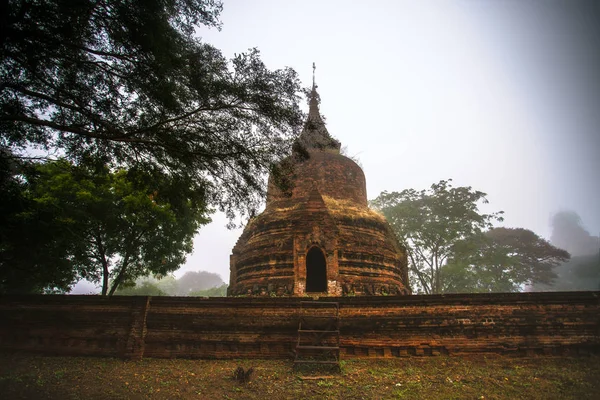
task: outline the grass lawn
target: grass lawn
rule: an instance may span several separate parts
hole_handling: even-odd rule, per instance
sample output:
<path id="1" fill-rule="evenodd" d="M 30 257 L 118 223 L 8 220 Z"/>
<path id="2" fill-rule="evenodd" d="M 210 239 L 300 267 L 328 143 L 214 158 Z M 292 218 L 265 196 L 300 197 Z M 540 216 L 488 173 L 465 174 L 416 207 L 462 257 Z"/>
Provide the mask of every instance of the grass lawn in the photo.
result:
<path id="1" fill-rule="evenodd" d="M 294 371 L 290 360 L 188 360 L 146 359 L 134 362 L 108 358 L 53 357 L 19 354 L 0 354 L 0 398 L 5 399 L 194 399 L 259 399 L 263 400 L 294 399 L 600 399 L 600 356 L 576 358 L 554 357 L 512 358 L 499 356 L 457 357 L 422 357 L 342 361 L 342 372 L 324 371 Z M 234 370 L 239 366 L 245 368 L 254 367 L 254 372 L 249 383 L 239 383 L 232 378 Z M 326 379 L 301 379 L 311 375 L 324 375 Z"/>

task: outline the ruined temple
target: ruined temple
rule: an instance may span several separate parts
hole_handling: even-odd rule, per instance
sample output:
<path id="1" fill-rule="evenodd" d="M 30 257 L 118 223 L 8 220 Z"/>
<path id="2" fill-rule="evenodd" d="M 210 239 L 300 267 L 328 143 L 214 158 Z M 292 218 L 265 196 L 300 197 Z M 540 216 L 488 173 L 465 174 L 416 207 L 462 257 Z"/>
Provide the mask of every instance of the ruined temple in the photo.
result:
<path id="1" fill-rule="evenodd" d="M 383 216 L 368 208 L 365 177 L 362 170 L 354 161 L 340 153 L 340 143 L 329 134 L 319 111 L 319 98 L 313 76 L 313 86 L 309 101 L 309 112 L 303 130 L 294 144 L 292 153 L 281 162 L 277 171 L 269 177 L 266 208 L 261 214 L 251 219 L 233 249 L 230 259 L 230 284 L 227 295 L 300 296 L 311 293 L 330 296 L 355 295 L 394 295 L 409 294 L 406 254 Z"/>

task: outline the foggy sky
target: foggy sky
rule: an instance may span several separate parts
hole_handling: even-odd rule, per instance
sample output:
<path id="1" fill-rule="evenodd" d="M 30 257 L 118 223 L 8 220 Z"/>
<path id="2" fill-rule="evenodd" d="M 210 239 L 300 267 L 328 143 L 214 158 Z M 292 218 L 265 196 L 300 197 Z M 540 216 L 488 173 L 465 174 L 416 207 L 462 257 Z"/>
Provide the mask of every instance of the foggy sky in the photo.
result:
<path id="1" fill-rule="evenodd" d="M 256 46 L 270 69 L 290 66 L 297 70 L 306 86 L 311 83 L 311 62 L 317 62 L 317 81 L 329 132 L 348 147 L 349 154 L 358 157 L 366 175 L 368 197 L 375 198 L 382 190 L 399 191 L 408 188 L 423 189 L 442 179 L 453 178 L 455 185 L 467 185 L 488 193 L 487 211 L 505 210 L 505 226 L 527 228 L 548 239 L 550 235 L 550 216 L 561 209 L 576 210 L 590 233 L 600 232 L 600 76 L 600 2 L 566 1 L 376 1 L 365 3 L 338 1 L 230 1 L 225 2 L 222 31 L 202 29 L 198 34 L 230 56 Z M 227 282 L 229 275 L 229 254 L 242 230 L 226 231 L 224 217 L 215 215 L 213 224 L 203 228 L 195 241 L 195 251 L 181 271 L 201 269 L 219 273 Z"/>
<path id="2" fill-rule="evenodd" d="M 453 178 L 455 184 L 487 192 L 490 203 L 483 211 L 505 210 L 505 226 L 527 228 L 549 239 L 551 215 L 565 208 L 579 213 L 587 230 L 595 236 L 600 230 L 600 75 L 600 1 L 439 0 L 358 2 L 322 0 L 285 1 L 267 0 L 224 0 L 223 31 L 201 29 L 196 33 L 231 57 L 252 47 L 258 47 L 268 68 L 293 67 L 307 87 L 311 84 L 312 62 L 317 62 L 317 83 L 329 132 L 347 147 L 349 155 L 358 157 L 365 173 L 369 200 L 384 190 L 423 189 L 442 179 Z M 229 255 L 242 230 L 227 231 L 223 215 L 214 215 L 212 224 L 203 228 L 195 240 L 195 250 L 177 276 L 188 270 L 204 270 L 219 273 L 227 283 L 229 279 Z"/>

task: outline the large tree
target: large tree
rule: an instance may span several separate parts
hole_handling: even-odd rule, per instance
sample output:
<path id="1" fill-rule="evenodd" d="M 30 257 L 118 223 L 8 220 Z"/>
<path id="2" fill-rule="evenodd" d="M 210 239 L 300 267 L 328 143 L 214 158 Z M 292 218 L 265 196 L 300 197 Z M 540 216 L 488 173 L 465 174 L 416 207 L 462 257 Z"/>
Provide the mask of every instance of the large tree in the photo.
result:
<path id="1" fill-rule="evenodd" d="M 39 293 L 45 291 L 68 291 L 70 284 L 76 280 L 78 273 L 65 255 L 71 244 L 69 237 L 71 233 L 65 224 L 51 225 L 57 210 L 51 209 L 35 211 L 36 203 L 26 192 L 27 183 L 23 179 L 22 169 L 24 165 L 8 151 L 0 157 L 0 219 L 0 293 Z"/>
<path id="2" fill-rule="evenodd" d="M 190 295 L 190 293 L 222 286 L 224 283 L 218 274 L 205 271 L 188 271 L 177 280 L 178 288 L 177 295 L 186 296 Z"/>
<path id="3" fill-rule="evenodd" d="M 554 247 L 550 243 L 529 230 L 520 228 L 493 228 L 481 235 L 466 240 L 456 245 L 453 254 L 446 265 L 442 269 L 443 292 L 516 292 L 522 290 L 524 285 L 541 284 L 550 285 L 557 276 L 553 268 L 569 259 L 569 253 L 564 250 Z"/>
<path id="4" fill-rule="evenodd" d="M 301 124 L 302 116 L 298 106 L 299 83 L 296 73 L 289 68 L 273 71 L 266 68 L 256 50 L 237 55 L 229 62 L 216 48 L 197 39 L 195 32 L 200 26 L 220 28 L 219 15 L 223 4 L 218 0 L 10 0 L 0 2 L 0 147 L 10 148 L 25 158 L 35 146 L 46 154 L 60 155 L 78 163 L 83 158 L 95 157 L 111 167 L 156 168 L 197 185 L 204 184 L 209 201 L 232 216 L 235 211 L 248 212 L 259 204 L 264 187 L 263 175 L 282 154 L 286 154 L 291 136 Z"/>
<path id="5" fill-rule="evenodd" d="M 382 212 L 390 223 L 398 238 L 407 250 L 409 267 L 413 285 L 426 294 L 442 293 L 443 288 L 441 269 L 452 255 L 456 245 L 481 233 L 492 226 L 493 221 L 502 219 L 501 212 L 489 214 L 481 213 L 478 208 L 480 203 L 487 203 L 484 192 L 474 190 L 470 187 L 452 187 L 450 180 L 443 180 L 435 184 L 428 190 L 417 191 L 413 189 L 407 189 L 401 192 L 382 192 L 371 204 Z"/>
<path id="6" fill-rule="evenodd" d="M 26 282 L 37 281 L 37 287 L 64 287 L 64 280 L 70 278 L 70 283 L 82 277 L 102 285 L 102 295 L 112 295 L 120 285 L 151 273 L 164 275 L 177 269 L 184 263 L 185 257 L 192 249 L 192 238 L 201 225 L 209 222 L 203 187 L 190 186 L 189 182 L 166 175 L 160 171 L 120 170 L 112 172 L 105 166 L 96 164 L 77 166 L 65 160 L 40 164 L 32 164 L 24 172 L 24 197 L 30 205 L 12 218 L 19 230 L 7 243 L 14 243 L 14 249 L 1 253 L 13 256 L 4 258 L 2 268 L 3 287 L 8 291 L 18 289 L 21 282 L 15 281 L 12 271 L 29 271 L 33 276 L 22 277 Z M 35 254 L 48 249 L 52 257 L 46 260 L 43 253 L 32 263 L 29 255 L 18 254 L 15 250 L 23 250 L 23 244 L 43 244 L 41 249 L 35 249 Z M 29 229 L 32 222 L 45 228 L 41 232 Z M 47 271 L 40 281 L 36 278 L 40 271 Z M 28 236 L 18 234 L 24 231 L 34 239 L 28 243 Z"/>

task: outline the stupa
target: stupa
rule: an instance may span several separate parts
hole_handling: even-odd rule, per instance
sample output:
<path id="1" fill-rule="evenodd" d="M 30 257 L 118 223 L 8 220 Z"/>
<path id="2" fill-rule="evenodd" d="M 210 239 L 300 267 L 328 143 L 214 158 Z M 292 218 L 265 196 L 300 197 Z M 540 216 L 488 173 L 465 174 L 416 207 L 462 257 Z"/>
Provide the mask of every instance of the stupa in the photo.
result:
<path id="1" fill-rule="evenodd" d="M 309 100 L 309 113 L 303 130 L 295 142 L 293 153 L 281 162 L 278 174 L 269 176 L 266 207 L 261 214 L 249 220 L 230 257 L 230 281 L 228 295 L 285 296 L 303 296 L 309 294 L 323 296 L 402 295 L 410 294 L 408 276 L 406 252 L 400 245 L 384 217 L 368 207 L 365 176 L 360 166 L 340 153 L 340 143 L 330 135 L 319 112 L 319 97 L 315 83 L 313 65 L 313 85 Z"/>

